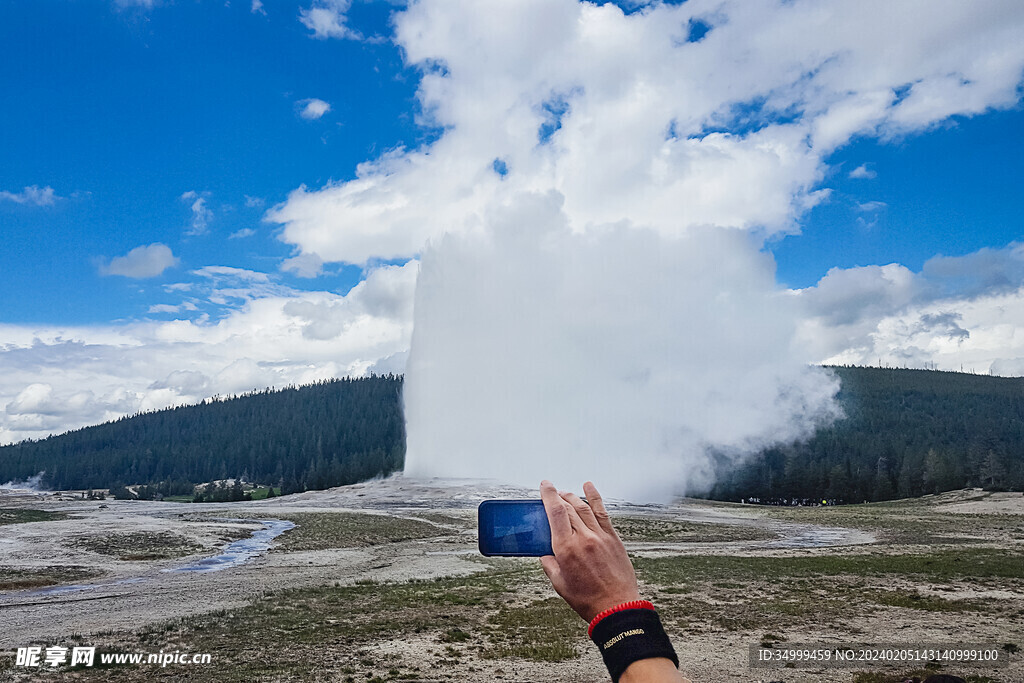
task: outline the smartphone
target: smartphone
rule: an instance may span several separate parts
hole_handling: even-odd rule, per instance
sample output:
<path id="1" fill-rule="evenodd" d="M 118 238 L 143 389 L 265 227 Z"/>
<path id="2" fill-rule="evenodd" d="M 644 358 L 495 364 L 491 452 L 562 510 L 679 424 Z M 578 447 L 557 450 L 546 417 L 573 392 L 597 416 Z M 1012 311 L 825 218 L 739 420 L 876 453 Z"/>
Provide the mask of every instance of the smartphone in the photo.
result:
<path id="1" fill-rule="evenodd" d="M 551 543 L 551 531 L 542 500 L 499 500 L 484 500 L 478 507 L 478 529 L 479 551 L 485 556 L 540 556 L 553 554 Z"/>

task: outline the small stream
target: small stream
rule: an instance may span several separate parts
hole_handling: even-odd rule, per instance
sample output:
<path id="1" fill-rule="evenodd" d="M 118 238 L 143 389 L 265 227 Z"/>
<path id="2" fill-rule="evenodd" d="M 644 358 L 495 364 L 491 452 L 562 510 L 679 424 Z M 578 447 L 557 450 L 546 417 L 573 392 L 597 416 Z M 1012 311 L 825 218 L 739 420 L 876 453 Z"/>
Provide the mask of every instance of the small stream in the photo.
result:
<path id="1" fill-rule="evenodd" d="M 229 543 L 218 555 L 206 558 L 185 566 L 161 570 L 167 572 L 209 572 L 218 571 L 239 566 L 254 557 L 268 550 L 272 540 L 284 532 L 294 528 L 295 524 L 288 520 L 267 519 L 258 521 L 263 524 L 264 528 L 256 531 L 248 538 Z M 245 520 L 223 520 L 236 522 Z"/>
<path id="2" fill-rule="evenodd" d="M 214 572 L 237 567 L 268 550 L 273 539 L 296 526 L 292 521 L 273 519 L 247 520 L 239 519 L 225 519 L 219 521 L 242 522 L 257 521 L 263 525 L 261 529 L 254 531 L 250 537 L 231 542 L 223 548 L 219 554 L 186 565 L 160 570 L 167 573 L 188 572 Z M 25 596 L 43 596 L 64 594 L 145 582 L 154 577 L 132 577 L 104 583 L 63 585 L 34 590 L 21 594 Z"/>

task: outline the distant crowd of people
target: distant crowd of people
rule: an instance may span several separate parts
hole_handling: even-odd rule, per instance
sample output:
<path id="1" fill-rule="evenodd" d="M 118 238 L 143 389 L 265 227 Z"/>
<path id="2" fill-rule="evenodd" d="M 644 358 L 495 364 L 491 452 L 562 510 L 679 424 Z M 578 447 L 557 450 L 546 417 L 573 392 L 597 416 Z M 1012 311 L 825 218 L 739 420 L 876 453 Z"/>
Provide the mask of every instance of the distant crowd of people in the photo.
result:
<path id="1" fill-rule="evenodd" d="M 770 498 L 750 497 L 748 498 L 742 498 L 740 502 L 744 504 L 766 505 L 773 506 L 798 506 L 811 507 L 830 506 L 842 504 L 843 500 L 831 498 L 829 499 L 799 498 L 780 498 L 776 497 Z"/>

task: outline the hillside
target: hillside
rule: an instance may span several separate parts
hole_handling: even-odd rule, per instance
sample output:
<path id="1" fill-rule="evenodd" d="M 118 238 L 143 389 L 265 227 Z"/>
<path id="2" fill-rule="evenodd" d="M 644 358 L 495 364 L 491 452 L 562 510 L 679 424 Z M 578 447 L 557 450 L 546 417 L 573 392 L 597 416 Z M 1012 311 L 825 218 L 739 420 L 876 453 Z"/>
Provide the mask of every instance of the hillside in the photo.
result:
<path id="1" fill-rule="evenodd" d="M 108 488 L 121 484 L 159 484 L 161 494 L 191 492 L 193 484 L 232 477 L 283 487 L 285 492 L 324 488 L 357 482 L 401 469 L 404 461 L 404 426 L 400 397 L 402 377 L 387 375 L 356 379 L 337 379 L 303 387 L 261 391 L 233 398 L 142 414 L 44 439 L 0 447 L 0 481 L 23 480 L 44 471 L 41 486 L 54 489 Z"/>
<path id="2" fill-rule="evenodd" d="M 353 483 L 402 469 L 405 449 L 400 376 L 334 380 L 304 387 L 254 393 L 239 397 L 144 414 L 42 440 L 0 447 L 0 482 L 45 473 L 41 484 L 48 488 L 106 488 L 122 484 L 159 484 L 162 494 L 191 492 L 193 484 L 232 477 L 283 487 L 286 493 Z M 799 498 L 853 502 L 909 497 L 972 486 L 1018 490 L 1024 487 L 1024 378 L 1004 378 L 938 371 L 841 367 L 833 368 L 843 383 L 839 398 L 847 417 L 822 430 L 806 443 L 769 448 L 738 468 L 722 466 L 709 497 L 722 500 Z"/>
<path id="3" fill-rule="evenodd" d="M 1006 378 L 940 371 L 853 367 L 833 367 L 843 384 L 839 399 L 847 417 L 820 431 L 806 443 L 768 449 L 737 469 L 723 469 L 709 497 L 726 500 L 757 497 L 763 500 L 782 498 L 833 499 L 847 502 L 912 497 L 971 486 L 1018 490 L 1024 487 L 1024 378 Z"/>

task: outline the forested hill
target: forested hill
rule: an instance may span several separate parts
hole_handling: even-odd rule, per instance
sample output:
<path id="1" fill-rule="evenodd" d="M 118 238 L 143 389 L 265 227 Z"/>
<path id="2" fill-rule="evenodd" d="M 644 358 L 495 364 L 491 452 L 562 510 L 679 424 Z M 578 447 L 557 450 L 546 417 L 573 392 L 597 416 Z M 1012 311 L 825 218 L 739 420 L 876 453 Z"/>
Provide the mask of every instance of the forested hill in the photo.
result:
<path id="1" fill-rule="evenodd" d="M 242 477 L 247 481 L 283 487 L 285 492 L 317 489 L 357 482 L 402 469 L 405 449 L 404 426 L 400 397 L 402 377 L 388 375 L 354 379 L 337 379 L 303 387 L 258 392 L 234 398 L 142 414 L 44 439 L 0 447 L 0 481 L 22 480 L 45 471 L 41 486 L 54 489 L 108 488 L 122 484 L 159 484 L 162 493 L 190 493 L 193 484 L 219 479 Z"/>
<path id="2" fill-rule="evenodd" d="M 722 469 L 710 497 L 727 500 L 755 497 L 765 500 L 782 498 L 833 499 L 849 502 L 909 497 L 972 486 L 996 489 L 1024 489 L 1024 378 L 1007 378 L 939 371 L 849 367 L 831 368 L 843 382 L 839 398 L 847 417 L 820 431 L 807 443 L 769 449 L 738 469 Z"/>
<path id="3" fill-rule="evenodd" d="M 0 482 L 27 478 L 43 471 L 45 488 L 106 488 L 124 484 L 159 484 L 162 493 L 190 492 L 193 484 L 236 477 L 264 485 L 282 486 L 285 493 L 352 483 L 402 469 L 405 449 L 400 376 L 332 380 L 309 386 L 257 393 L 140 415 L 38 441 L 0 447 Z M 739 468 L 722 468 L 710 497 L 725 500 L 799 498 L 853 502 L 915 496 L 970 486 L 1019 490 L 1024 488 L 1024 378 L 1003 378 L 937 371 L 832 367 L 843 383 L 839 398 L 847 417 L 821 430 L 809 442 L 768 449 Z"/>

